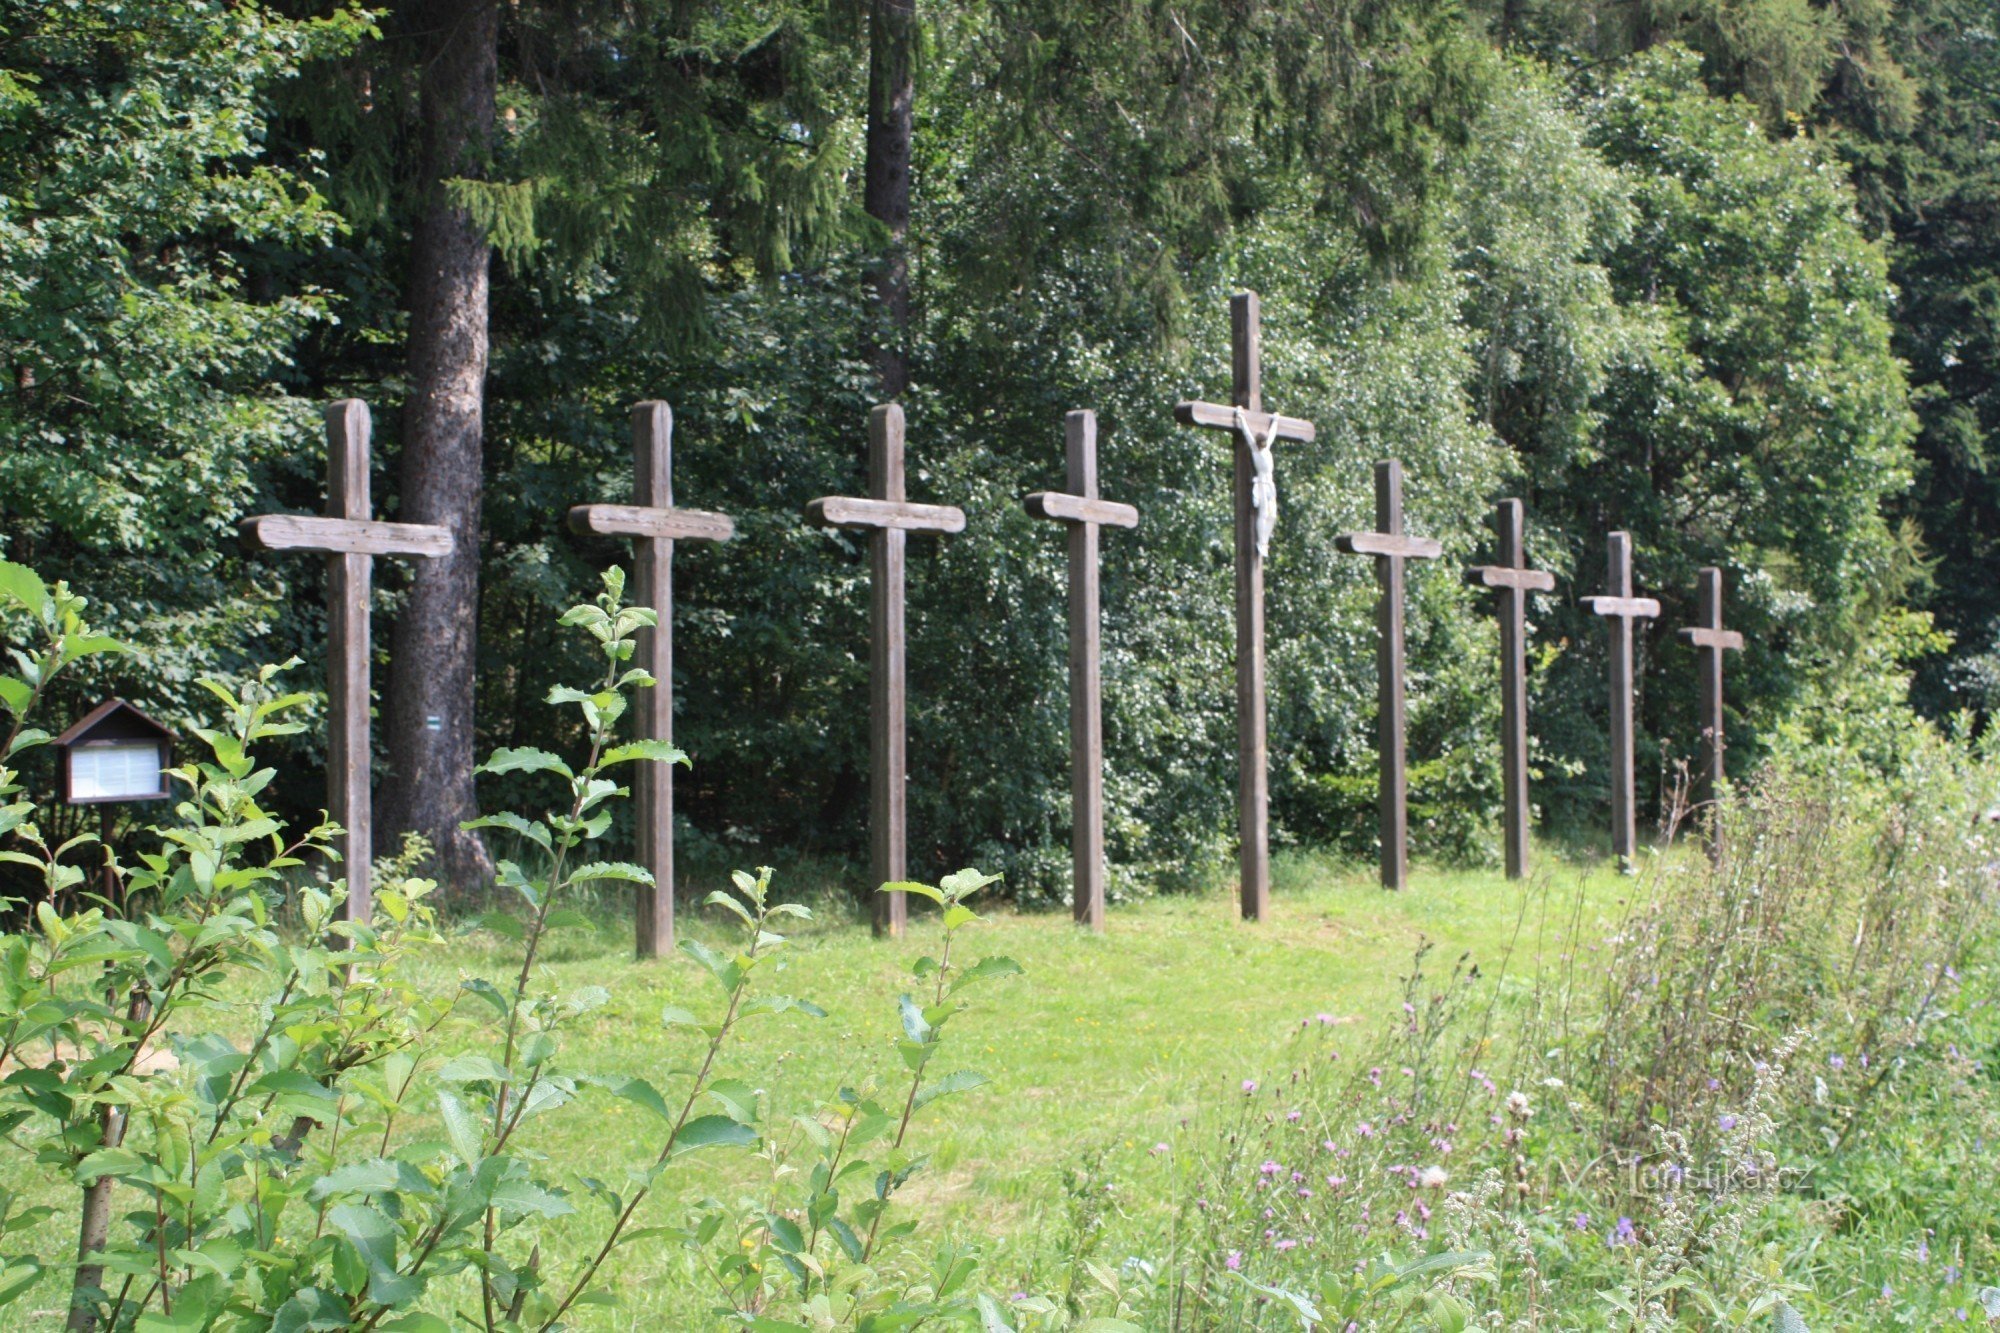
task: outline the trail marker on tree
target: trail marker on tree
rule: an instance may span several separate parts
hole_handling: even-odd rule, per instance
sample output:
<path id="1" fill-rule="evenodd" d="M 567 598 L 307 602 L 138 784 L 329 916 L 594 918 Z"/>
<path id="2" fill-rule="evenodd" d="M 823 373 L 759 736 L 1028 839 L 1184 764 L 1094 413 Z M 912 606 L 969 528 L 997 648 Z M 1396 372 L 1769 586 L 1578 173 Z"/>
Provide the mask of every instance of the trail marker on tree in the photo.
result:
<path id="1" fill-rule="evenodd" d="M 1610 653 L 1613 850 L 1623 866 L 1630 867 L 1637 846 L 1634 780 L 1634 715 L 1633 621 L 1657 617 L 1661 610 L 1658 600 L 1634 596 L 1631 569 L 1631 541 L 1629 533 L 1617 530 L 1608 534 L 1607 595 L 1583 598 L 1587 607 L 1610 622 Z"/>
<path id="2" fill-rule="evenodd" d="M 634 735 L 639 740 L 672 741 L 672 560 L 675 540 L 730 540 L 735 526 L 727 515 L 674 507 L 671 474 L 672 411 L 668 403 L 648 400 L 632 408 L 631 422 L 635 467 L 634 505 L 588 504 L 570 508 L 568 525 L 578 533 L 634 537 L 635 603 L 657 612 L 657 627 L 637 632 L 636 661 L 657 683 L 634 692 Z M 642 761 L 635 782 L 636 849 L 639 861 L 653 876 L 652 886 L 638 886 L 635 953 L 642 959 L 670 954 L 674 946 L 673 775 L 670 762 Z"/>
<path id="3" fill-rule="evenodd" d="M 1502 729 L 1505 860 L 1508 879 L 1523 879 L 1527 874 L 1530 820 L 1528 779 L 1527 687 L 1525 654 L 1527 601 L 1530 592 L 1550 592 L 1555 585 L 1552 573 L 1526 568 L 1523 509 L 1520 499 L 1508 498 L 1496 502 L 1497 564 L 1468 567 L 1463 574 L 1468 585 L 1496 590 L 1502 665 Z"/>
<path id="4" fill-rule="evenodd" d="M 1699 704 L 1704 750 L 1702 797 L 1712 803 L 1718 800 L 1725 778 L 1724 703 L 1723 680 L 1725 651 L 1739 651 L 1745 646 L 1742 634 L 1723 627 L 1724 578 L 1720 568 L 1704 567 L 1698 573 L 1698 605 L 1699 625 L 1680 629 L 1679 636 L 1697 648 L 1699 656 Z M 1712 855 L 1719 853 L 1721 844 L 1720 810 L 1711 811 L 1707 841 Z"/>
<path id="5" fill-rule="evenodd" d="M 1095 413 L 1086 410 L 1069 412 L 1065 418 L 1068 493 L 1038 491 L 1023 498 L 1030 516 L 1069 523 L 1069 671 L 1072 754 L 1073 912 L 1076 921 L 1098 931 L 1104 929 L 1106 868 L 1103 841 L 1102 741 L 1100 667 L 1099 528 L 1102 524 L 1130 528 L 1139 522 L 1136 508 L 1098 498 Z"/>
<path id="6" fill-rule="evenodd" d="M 1261 390 L 1261 326 L 1258 294 L 1246 291 L 1231 298 L 1232 360 L 1232 405 L 1226 406 L 1200 401 L 1179 402 L 1174 412 L 1179 423 L 1230 432 L 1234 442 L 1236 661 L 1239 782 L 1239 869 L 1242 916 L 1262 921 L 1269 912 L 1268 796 L 1263 576 L 1265 550 L 1276 513 L 1272 447 L 1278 439 L 1309 443 L 1316 435 L 1312 422 L 1263 412 Z"/>
<path id="7" fill-rule="evenodd" d="M 1402 467 L 1398 460 L 1383 460 L 1374 465 L 1376 530 L 1337 536 L 1336 547 L 1345 553 L 1375 557 L 1379 596 L 1377 605 L 1378 741 L 1378 812 L 1381 884 L 1386 889 L 1401 891 L 1408 886 L 1404 611 L 1405 595 L 1405 560 L 1438 558 L 1443 550 L 1436 539 L 1407 537 L 1403 532 Z"/>
<path id="8" fill-rule="evenodd" d="M 450 554 L 455 542 L 446 527 L 371 521 L 370 468 L 371 419 L 365 402 L 346 398 L 328 406 L 325 415 L 329 452 L 328 516 L 263 515 L 243 519 L 238 530 L 248 548 L 264 551 L 306 550 L 327 554 L 328 636 L 328 815 L 345 830 L 337 840 L 349 886 L 343 914 L 352 921 L 371 918 L 372 818 L 370 755 L 370 596 L 374 555 L 434 558 Z"/>
<path id="9" fill-rule="evenodd" d="M 817 525 L 869 532 L 871 540 L 871 875 L 876 885 L 907 880 L 906 739 L 907 662 L 905 625 L 906 543 L 910 532 L 958 533 L 965 528 L 965 513 L 956 507 L 910 503 L 906 500 L 904 414 L 899 404 L 876 405 L 869 418 L 870 497 L 831 497 L 812 500 L 806 508 L 807 519 Z M 875 894 L 876 933 L 901 936 L 908 915 L 905 893 Z"/>

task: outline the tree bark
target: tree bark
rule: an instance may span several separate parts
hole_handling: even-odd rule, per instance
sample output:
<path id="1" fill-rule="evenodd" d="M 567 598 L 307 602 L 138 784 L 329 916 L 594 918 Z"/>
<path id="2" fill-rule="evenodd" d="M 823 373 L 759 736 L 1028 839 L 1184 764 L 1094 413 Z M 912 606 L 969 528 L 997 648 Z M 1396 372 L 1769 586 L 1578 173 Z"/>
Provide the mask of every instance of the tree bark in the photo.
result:
<path id="1" fill-rule="evenodd" d="M 910 306 L 907 242 L 910 196 L 910 168 L 913 115 L 913 63 L 915 32 L 915 0 L 871 0 L 869 97 L 864 170 L 864 209 L 887 229 L 889 243 L 869 275 L 877 306 L 877 344 L 873 350 L 884 400 L 899 399 L 908 385 L 907 346 Z"/>
<path id="2" fill-rule="evenodd" d="M 413 232 L 408 374 L 401 461 L 401 520 L 449 527 L 457 540 L 452 555 L 416 564 L 410 594 L 392 635 L 385 727 L 389 769 L 382 788 L 381 850 L 393 853 L 405 831 L 422 833 L 437 852 L 433 871 L 451 887 L 467 890 L 492 878 L 492 862 L 479 838 L 457 827 L 474 813 L 474 711 L 483 465 L 483 398 L 489 346 L 489 244 L 480 226 L 449 198 L 448 180 L 483 176 L 496 116 L 498 0 L 432 0 L 417 7 L 416 32 L 421 72 L 419 91 L 421 203 Z"/>

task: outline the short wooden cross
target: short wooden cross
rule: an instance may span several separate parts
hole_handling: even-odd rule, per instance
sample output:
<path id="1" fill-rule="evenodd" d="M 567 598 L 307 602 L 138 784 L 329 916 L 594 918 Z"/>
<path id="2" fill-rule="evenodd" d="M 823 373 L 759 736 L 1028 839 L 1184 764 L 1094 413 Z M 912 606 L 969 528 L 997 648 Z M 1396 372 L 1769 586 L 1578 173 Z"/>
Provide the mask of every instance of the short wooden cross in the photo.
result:
<path id="1" fill-rule="evenodd" d="M 1507 497 L 1496 504 L 1497 564 L 1468 567 L 1463 574 L 1468 585 L 1495 590 L 1500 633 L 1502 680 L 1503 815 L 1506 873 L 1509 879 L 1524 879 L 1528 868 L 1530 817 L 1528 778 L 1527 691 L 1525 654 L 1527 605 L 1529 592 L 1549 592 L 1555 587 L 1552 573 L 1526 568 L 1522 501 Z"/>
<path id="2" fill-rule="evenodd" d="M 437 558 L 452 552 L 455 538 L 447 527 L 371 521 L 370 487 L 371 418 L 366 404 L 353 398 L 331 403 L 325 414 L 329 453 L 328 516 L 262 515 L 243 519 L 238 530 L 248 548 L 263 551 L 306 550 L 327 554 L 328 638 L 328 815 L 345 830 L 336 842 L 343 860 L 349 892 L 342 911 L 346 919 L 367 922 L 372 916 L 372 816 L 370 754 L 370 599 L 373 555 Z"/>
<path id="3" fill-rule="evenodd" d="M 870 496 L 865 498 L 830 497 L 812 500 L 805 511 L 809 522 L 871 534 L 871 875 L 875 885 L 907 880 L 906 765 L 906 725 L 907 665 L 905 623 L 906 541 L 910 532 L 960 533 L 965 527 L 965 514 L 956 507 L 910 503 L 906 500 L 904 414 L 899 404 L 877 405 L 870 414 Z M 875 927 L 877 934 L 902 935 L 908 914 L 905 893 L 875 894 Z"/>
<path id="4" fill-rule="evenodd" d="M 1720 568 L 1704 567 L 1698 573 L 1698 625 L 1679 630 L 1679 637 L 1697 648 L 1699 656 L 1699 704 L 1704 751 L 1702 799 L 1712 802 L 1718 800 L 1725 779 L 1724 704 L 1723 677 L 1725 651 L 1741 651 L 1745 642 L 1741 633 L 1723 628 L 1724 579 Z M 1720 829 L 1719 810 L 1710 812 L 1708 844 L 1712 854 L 1720 851 Z"/>
<path id="5" fill-rule="evenodd" d="M 634 734 L 637 739 L 672 741 L 672 558 L 676 540 L 729 540 L 734 534 L 734 522 L 726 515 L 674 507 L 671 476 L 672 410 L 666 402 L 648 400 L 632 408 L 631 423 L 635 468 L 634 505 L 590 504 L 571 507 L 568 526 L 578 533 L 634 537 L 635 603 L 656 611 L 657 627 L 637 632 L 636 663 L 655 680 L 653 687 L 639 689 L 634 696 Z M 640 863 L 653 875 L 653 885 L 639 887 L 636 918 L 636 955 L 642 959 L 667 955 L 674 948 L 673 772 L 670 763 L 643 762 L 635 778 L 636 849 Z"/>
<path id="6" fill-rule="evenodd" d="M 1180 402 L 1174 412 L 1179 423 L 1230 432 L 1234 443 L 1236 666 L 1239 781 L 1239 872 L 1242 916 L 1251 920 L 1265 920 L 1269 909 L 1268 789 L 1263 576 L 1264 561 L 1257 541 L 1256 472 L 1251 440 L 1311 442 L 1316 434 L 1310 421 L 1264 413 L 1261 389 L 1261 324 L 1258 294 L 1243 292 L 1231 298 L 1232 362 L 1232 404 L 1222 405 L 1201 401 Z"/>
<path id="7" fill-rule="evenodd" d="M 1099 530 L 1103 524 L 1131 529 L 1139 522 L 1136 508 L 1098 498 L 1095 413 L 1086 410 L 1069 412 L 1065 418 L 1068 492 L 1036 492 L 1023 498 L 1030 516 L 1069 523 L 1069 669 L 1072 754 L 1073 912 L 1076 921 L 1100 932 L 1104 926 L 1106 869 L 1103 839 L 1102 742 L 1100 670 Z"/>
<path id="8" fill-rule="evenodd" d="M 1378 740 L 1378 815 L 1381 883 L 1385 889 L 1400 890 L 1408 887 L 1404 613 L 1406 560 L 1439 558 L 1443 549 L 1436 539 L 1408 537 L 1404 534 L 1401 463 L 1397 460 L 1383 460 L 1375 465 L 1376 531 L 1338 535 L 1335 546 L 1345 553 L 1375 557 L 1379 594 L 1377 606 Z"/>
<path id="9" fill-rule="evenodd" d="M 1634 764 L 1634 714 L 1633 621 L 1658 617 L 1661 608 L 1658 600 L 1634 596 L 1631 566 L 1631 541 L 1629 533 L 1615 530 L 1608 535 L 1607 595 L 1583 598 L 1585 606 L 1610 622 L 1611 749 L 1612 775 L 1613 850 L 1623 866 L 1629 869 L 1637 848 Z"/>

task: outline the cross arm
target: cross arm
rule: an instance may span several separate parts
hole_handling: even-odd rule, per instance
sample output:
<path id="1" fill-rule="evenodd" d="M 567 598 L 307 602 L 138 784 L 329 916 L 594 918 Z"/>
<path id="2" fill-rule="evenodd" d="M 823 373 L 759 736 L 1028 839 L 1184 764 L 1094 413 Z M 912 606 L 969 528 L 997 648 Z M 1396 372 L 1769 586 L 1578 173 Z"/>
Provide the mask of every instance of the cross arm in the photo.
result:
<path id="1" fill-rule="evenodd" d="M 1581 599 L 1586 607 L 1599 616 L 1649 618 L 1657 617 L 1661 611 L 1661 605 L 1656 599 L 1637 597 L 1620 597 L 1597 595 Z"/>
<path id="2" fill-rule="evenodd" d="M 1124 528 L 1135 528 L 1138 522 L 1138 511 L 1131 505 L 1059 492 L 1036 492 L 1023 497 L 1024 508 L 1032 517 L 1076 523 L 1098 523 Z"/>
<path id="3" fill-rule="evenodd" d="M 1277 438 L 1303 443 L 1315 440 L 1316 430 L 1313 423 L 1301 419 L 1244 410 L 1242 416 L 1244 425 L 1260 438 L 1270 432 L 1275 422 Z M 1222 430 L 1236 430 L 1239 408 L 1202 401 L 1183 401 L 1175 407 L 1176 420 L 1185 425 L 1193 425 Z"/>
<path id="4" fill-rule="evenodd" d="M 1746 642 L 1740 632 L 1707 627 L 1689 627 L 1678 630 L 1679 637 L 1697 647 L 1721 650 L 1741 650 Z"/>
<path id="5" fill-rule="evenodd" d="M 618 535 L 667 540 L 730 540 L 734 534 L 734 522 L 728 515 L 699 510 L 606 504 L 590 504 L 571 507 L 567 521 L 572 531 L 585 534 Z"/>
<path id="6" fill-rule="evenodd" d="M 808 502 L 806 518 L 815 525 L 856 529 L 895 529 L 947 533 L 962 532 L 966 522 L 964 512 L 956 507 L 851 497 L 825 497 Z"/>
<path id="7" fill-rule="evenodd" d="M 1467 585 L 1492 589 L 1515 589 L 1526 591 L 1548 592 L 1554 590 L 1555 582 L 1554 575 L 1547 571 L 1501 565 L 1467 567 L 1462 574 Z"/>
<path id="8" fill-rule="evenodd" d="M 1438 558 L 1442 553 L 1442 545 L 1437 539 L 1406 536 L 1402 534 L 1374 532 L 1358 532 L 1336 536 L 1335 545 L 1343 553 L 1360 555 L 1417 559 Z"/>
<path id="9" fill-rule="evenodd" d="M 452 531 L 440 526 L 283 514 L 254 516 L 239 523 L 239 535 L 249 549 L 267 551 L 304 550 L 332 553 L 407 556 L 430 559 L 450 554 L 455 549 Z"/>

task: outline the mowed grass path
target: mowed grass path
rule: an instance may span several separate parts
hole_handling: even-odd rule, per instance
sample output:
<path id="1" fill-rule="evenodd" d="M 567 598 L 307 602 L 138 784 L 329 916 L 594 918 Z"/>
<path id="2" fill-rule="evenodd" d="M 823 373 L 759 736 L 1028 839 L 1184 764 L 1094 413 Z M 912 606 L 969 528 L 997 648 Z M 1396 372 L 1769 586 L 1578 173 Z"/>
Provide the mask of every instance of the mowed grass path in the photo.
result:
<path id="1" fill-rule="evenodd" d="M 1271 921 L 1242 923 L 1233 893 L 1165 898 L 1114 910 L 1102 937 L 1076 930 L 1065 913 L 1017 913 L 1001 905 L 962 938 L 960 962 L 1000 953 L 1019 961 L 1025 973 L 975 987 L 932 1073 L 975 1068 L 992 1083 L 926 1109 L 910 1141 L 930 1162 L 900 1197 L 925 1218 L 927 1236 L 984 1242 L 988 1287 L 1031 1285 L 1064 1220 L 1063 1169 L 1101 1150 L 1123 1212 L 1112 1245 L 1141 1244 L 1170 1202 L 1167 1161 L 1148 1152 L 1158 1142 L 1198 1147 L 1187 1128 L 1203 1107 L 1231 1106 L 1244 1080 L 1283 1077 L 1300 1020 L 1325 1013 L 1353 1026 L 1355 1048 L 1374 1040 L 1422 941 L 1434 943 L 1433 973 L 1464 951 L 1492 978 L 1519 940 L 1510 974 L 1531 975 L 1543 916 L 1581 911 L 1584 939 L 1613 925 L 1634 882 L 1601 867 L 1581 868 L 1546 855 L 1536 881 L 1517 886 L 1496 873 L 1416 871 L 1411 891 L 1395 896 L 1377 887 L 1373 867 L 1280 857 Z M 937 919 L 927 904 L 912 902 L 912 927 L 903 941 L 878 940 L 852 918 L 818 920 L 796 931 L 782 971 L 766 975 L 762 988 L 816 1001 L 828 1016 L 786 1015 L 749 1020 L 717 1069 L 765 1090 L 767 1115 L 782 1128 L 845 1085 L 877 1088 L 884 1105 L 901 1102 L 908 1078 L 894 1051 L 898 995 L 910 987 L 910 964 L 939 947 Z M 663 1005 L 717 1014 L 720 990 L 689 958 L 633 962 L 627 920 L 554 933 L 544 947 L 533 985 L 542 994 L 604 986 L 612 997 L 563 1038 L 563 1063 L 579 1072 L 646 1076 L 678 1106 L 702 1037 L 659 1021 Z M 592 1089 L 572 1104 L 528 1122 L 516 1144 L 544 1155 L 564 1173 L 594 1175 L 615 1187 L 656 1155 L 662 1125 L 646 1111 Z M 620 1249 L 604 1272 L 621 1305 L 577 1310 L 580 1328 L 630 1329 L 707 1328 L 714 1295 L 675 1243 L 654 1239 Z M 688 1155 L 668 1169 L 636 1223 L 677 1224 L 702 1197 L 761 1193 L 756 1166 L 737 1151 Z M 510 989 L 520 945 L 480 929 L 459 934 L 424 966 L 440 991 L 476 975 Z M 570 1275 L 603 1235 L 602 1208 L 579 1196 L 580 1216 L 543 1240 L 546 1270 Z M 497 1026 L 474 1026 L 487 1011 L 472 1001 L 429 1065 L 462 1048 L 498 1056 Z M 67 1259 L 75 1242 L 75 1196 L 68 1196 L 34 1237 L 42 1254 Z M 58 1327 L 67 1283 L 55 1274 L 26 1301 L 30 1327 Z M 720 945 L 730 938 L 721 912 L 682 912 L 682 933 Z M 441 1138 L 427 1114 L 404 1119 L 395 1138 Z"/>

